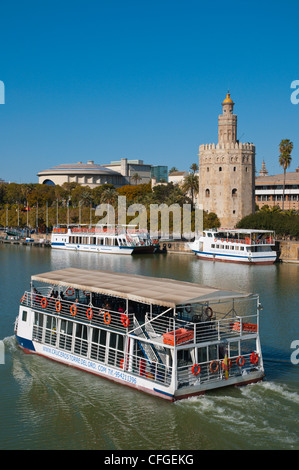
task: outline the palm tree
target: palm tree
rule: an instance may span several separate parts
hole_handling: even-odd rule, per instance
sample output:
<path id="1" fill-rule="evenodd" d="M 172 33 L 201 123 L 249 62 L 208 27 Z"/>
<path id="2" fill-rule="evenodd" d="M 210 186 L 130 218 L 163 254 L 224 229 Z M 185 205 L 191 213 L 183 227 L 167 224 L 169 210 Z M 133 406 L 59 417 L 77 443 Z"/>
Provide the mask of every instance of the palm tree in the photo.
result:
<path id="1" fill-rule="evenodd" d="M 137 182 L 142 180 L 141 176 L 137 173 L 136 173 L 132 175 L 131 179 L 136 182 L 134 183 L 137 184 L 139 183 Z"/>
<path id="2" fill-rule="evenodd" d="M 193 210 L 194 202 L 194 195 L 198 193 L 199 189 L 199 180 L 198 176 L 194 173 L 190 173 L 189 175 L 185 176 L 183 183 L 182 188 L 184 192 L 189 192 L 190 190 L 192 205 L 191 210 Z"/>
<path id="3" fill-rule="evenodd" d="M 193 173 L 196 173 L 197 172 L 199 168 L 197 164 L 195 163 L 194 163 L 190 166 L 190 170 L 191 169 Z"/>
<path id="4" fill-rule="evenodd" d="M 292 142 L 288 139 L 284 139 L 280 141 L 279 149 L 280 153 L 279 158 L 279 162 L 280 166 L 282 166 L 284 171 L 283 192 L 282 210 L 284 210 L 285 187 L 286 171 L 289 166 L 290 166 L 292 158 L 291 153 L 293 149 L 293 142 Z"/>
<path id="5" fill-rule="evenodd" d="M 169 174 L 170 174 L 174 172 L 178 171 L 179 170 L 175 167 L 173 167 L 169 170 Z"/>
<path id="6" fill-rule="evenodd" d="M 102 193 L 101 198 L 101 202 L 108 203 L 106 204 L 114 205 L 114 204 L 117 200 L 118 193 L 117 192 L 114 188 L 106 188 Z"/>

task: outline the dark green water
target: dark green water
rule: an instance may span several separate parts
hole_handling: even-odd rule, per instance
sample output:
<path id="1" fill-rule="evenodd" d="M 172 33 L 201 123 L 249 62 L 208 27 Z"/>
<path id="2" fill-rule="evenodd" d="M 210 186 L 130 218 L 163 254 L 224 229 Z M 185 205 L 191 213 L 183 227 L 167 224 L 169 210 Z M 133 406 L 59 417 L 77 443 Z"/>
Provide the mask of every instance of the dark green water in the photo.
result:
<path id="1" fill-rule="evenodd" d="M 83 253 L 69 253 L 46 249 L 1 245 L 0 250 L 1 281 L 0 298 L 0 340 L 4 340 L 5 352 L 5 364 L 0 364 L 0 449 L 88 449 L 111 450 L 180 450 L 223 449 L 299 449 L 299 365 L 291 363 L 291 343 L 299 338 L 298 292 L 299 278 L 299 265 L 281 264 L 270 266 L 248 266 L 200 261 L 193 256 L 177 255 L 157 255 L 133 256 L 99 255 Z M 239 388 L 228 388 L 208 393 L 204 396 L 183 400 L 173 404 L 66 366 L 58 364 L 44 358 L 25 354 L 17 348 L 13 335 L 13 326 L 18 310 L 19 302 L 24 290 L 28 289 L 31 275 L 69 266 L 96 269 L 103 269 L 163 277 L 169 277 L 216 286 L 259 293 L 264 309 L 261 313 L 261 338 L 266 376 L 264 382 Z"/>

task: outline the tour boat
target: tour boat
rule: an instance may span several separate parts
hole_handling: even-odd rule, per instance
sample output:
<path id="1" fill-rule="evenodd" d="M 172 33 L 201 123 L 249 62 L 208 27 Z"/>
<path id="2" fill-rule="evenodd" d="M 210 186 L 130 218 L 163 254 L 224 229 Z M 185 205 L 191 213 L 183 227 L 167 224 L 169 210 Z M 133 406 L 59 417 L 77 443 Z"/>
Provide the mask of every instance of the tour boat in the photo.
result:
<path id="1" fill-rule="evenodd" d="M 259 334 L 259 319 L 260 305 L 258 295 L 221 289 L 170 279 L 134 275 L 125 273 L 67 268 L 32 276 L 30 290 L 24 292 L 20 302 L 19 313 L 15 323 L 15 333 L 18 344 L 25 352 L 37 354 L 158 397 L 173 401 L 201 394 L 207 391 L 230 385 L 243 385 L 259 381 L 265 376 Z"/>
<path id="2" fill-rule="evenodd" d="M 132 225 L 58 225 L 53 228 L 51 239 L 51 247 L 57 249 L 70 250 L 100 253 L 121 254 L 129 255 L 139 253 L 153 253 L 158 246 L 158 242 L 151 239 L 147 231 L 141 230 Z"/>
<path id="3" fill-rule="evenodd" d="M 277 257 L 277 253 L 271 248 L 275 246 L 275 234 L 273 231 L 261 230 L 233 229 L 235 230 L 219 229 L 218 231 L 214 230 L 209 230 L 203 231 L 202 235 L 195 239 L 195 241 L 188 244 L 190 248 L 200 259 L 207 260 L 233 262 L 251 264 L 270 264 L 274 263 Z"/>

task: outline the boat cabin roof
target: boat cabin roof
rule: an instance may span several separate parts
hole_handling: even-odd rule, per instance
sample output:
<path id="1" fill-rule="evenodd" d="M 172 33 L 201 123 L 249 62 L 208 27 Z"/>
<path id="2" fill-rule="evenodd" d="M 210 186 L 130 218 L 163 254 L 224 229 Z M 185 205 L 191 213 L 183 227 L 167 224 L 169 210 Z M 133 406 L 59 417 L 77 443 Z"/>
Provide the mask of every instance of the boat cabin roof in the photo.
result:
<path id="1" fill-rule="evenodd" d="M 205 230 L 206 234 L 207 232 L 218 233 L 231 233 L 250 234 L 267 234 L 271 233 L 274 234 L 274 232 L 273 230 L 253 229 L 230 229 L 220 228 L 216 230 Z"/>
<path id="2" fill-rule="evenodd" d="M 72 287 L 76 289 L 118 297 L 134 301 L 174 308 L 177 306 L 196 303 L 217 302 L 235 298 L 249 297 L 251 294 L 247 293 L 225 290 L 198 284 L 170 279 L 137 275 L 129 273 L 89 270 L 74 268 L 68 268 L 32 276 L 31 280 L 54 285 L 66 287 Z"/>

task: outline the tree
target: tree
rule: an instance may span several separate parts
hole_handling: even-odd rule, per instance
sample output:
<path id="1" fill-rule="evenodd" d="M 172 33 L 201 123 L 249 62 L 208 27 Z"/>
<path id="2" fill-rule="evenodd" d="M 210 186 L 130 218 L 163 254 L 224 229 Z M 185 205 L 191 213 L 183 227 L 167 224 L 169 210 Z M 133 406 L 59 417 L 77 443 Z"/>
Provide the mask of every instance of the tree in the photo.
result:
<path id="1" fill-rule="evenodd" d="M 178 171 L 179 170 L 175 167 L 173 167 L 169 170 L 169 174 L 170 174 L 174 172 Z"/>
<path id="2" fill-rule="evenodd" d="M 280 153 L 279 158 L 279 162 L 280 166 L 282 166 L 284 171 L 283 192 L 282 210 L 284 210 L 285 187 L 286 171 L 289 166 L 290 166 L 292 158 L 291 153 L 293 149 L 293 142 L 292 142 L 288 139 L 284 139 L 280 141 L 279 149 Z"/>
<path id="3" fill-rule="evenodd" d="M 190 166 L 190 170 L 191 169 L 193 173 L 196 173 L 197 172 L 199 168 L 197 164 L 195 163 L 194 163 Z"/>
<path id="4" fill-rule="evenodd" d="M 135 184 L 139 184 L 137 183 L 142 180 L 142 178 L 138 173 L 134 173 L 131 178 L 134 182 L 135 180 Z"/>
<path id="5" fill-rule="evenodd" d="M 191 199 L 192 205 L 191 210 L 193 210 L 194 202 L 194 195 L 198 193 L 199 189 L 199 181 L 198 174 L 197 176 L 194 172 L 184 177 L 184 179 L 182 187 L 183 191 L 192 193 L 191 194 Z"/>

